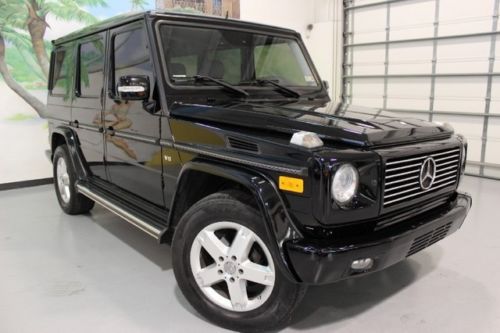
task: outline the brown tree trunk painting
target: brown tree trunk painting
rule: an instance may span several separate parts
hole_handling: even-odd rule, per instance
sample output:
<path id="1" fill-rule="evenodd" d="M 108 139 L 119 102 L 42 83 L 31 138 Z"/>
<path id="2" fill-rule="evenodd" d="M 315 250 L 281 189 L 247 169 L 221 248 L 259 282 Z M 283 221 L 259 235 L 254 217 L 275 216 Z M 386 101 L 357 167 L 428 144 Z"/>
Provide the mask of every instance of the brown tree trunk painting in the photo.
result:
<path id="1" fill-rule="evenodd" d="M 33 0 L 27 3 L 28 10 L 29 16 L 28 15 L 27 25 L 30 36 L 37 61 L 45 76 L 48 77 L 49 69 L 49 61 L 44 42 L 44 37 L 47 26 L 47 24 L 45 20 L 45 16 L 41 17 L 37 14 L 38 6 L 37 2 Z"/>
<path id="2" fill-rule="evenodd" d="M 5 42 L 3 37 L 0 33 L 0 73 L 8 87 L 15 92 L 38 113 L 40 117 L 43 117 L 45 113 L 45 105 L 39 100 L 34 96 L 30 94 L 30 93 L 14 80 L 9 71 L 5 59 Z"/>

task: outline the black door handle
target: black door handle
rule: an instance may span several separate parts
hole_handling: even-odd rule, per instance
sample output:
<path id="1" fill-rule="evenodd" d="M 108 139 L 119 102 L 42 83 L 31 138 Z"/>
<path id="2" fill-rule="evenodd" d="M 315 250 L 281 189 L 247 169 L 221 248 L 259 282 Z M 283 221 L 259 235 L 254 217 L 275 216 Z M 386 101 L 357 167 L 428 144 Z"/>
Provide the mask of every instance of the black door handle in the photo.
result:
<path id="1" fill-rule="evenodd" d="M 72 121 L 74 122 L 70 122 L 70 126 L 72 126 L 78 128 L 79 126 L 79 121 L 77 120 Z"/>
<path id="2" fill-rule="evenodd" d="M 115 134 L 115 131 L 113 126 L 109 126 L 107 129 L 107 131 L 111 136 Z"/>

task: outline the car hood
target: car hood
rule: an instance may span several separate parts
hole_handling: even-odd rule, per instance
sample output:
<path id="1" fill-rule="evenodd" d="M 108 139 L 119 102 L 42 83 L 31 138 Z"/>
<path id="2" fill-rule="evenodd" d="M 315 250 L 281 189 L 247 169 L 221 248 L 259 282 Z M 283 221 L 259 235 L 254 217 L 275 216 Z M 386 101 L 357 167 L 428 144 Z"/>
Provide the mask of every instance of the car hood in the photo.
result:
<path id="1" fill-rule="evenodd" d="M 262 130 L 275 131 L 292 134 L 299 131 L 305 131 L 317 133 L 324 141 L 338 141 L 348 145 L 366 147 L 381 146 L 447 138 L 453 134 L 453 130 L 450 126 L 408 117 L 402 117 L 382 109 L 377 109 L 330 102 L 326 104 L 320 104 L 309 101 L 296 101 L 298 102 L 264 103 L 253 103 L 249 102 L 214 105 L 186 104 L 174 103 L 170 109 L 170 116 L 193 120 L 199 122 L 204 122 L 225 124 Z"/>

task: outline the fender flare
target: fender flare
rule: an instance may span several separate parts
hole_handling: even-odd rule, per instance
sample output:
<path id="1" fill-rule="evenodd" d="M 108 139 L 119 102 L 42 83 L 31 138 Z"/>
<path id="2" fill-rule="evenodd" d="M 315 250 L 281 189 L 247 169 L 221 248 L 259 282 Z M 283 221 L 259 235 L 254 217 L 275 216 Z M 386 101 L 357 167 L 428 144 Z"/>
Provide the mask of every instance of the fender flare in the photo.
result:
<path id="1" fill-rule="evenodd" d="M 248 190 L 256 200 L 259 210 L 264 217 L 266 227 L 267 235 L 271 241 L 270 248 L 276 258 L 280 258 L 278 267 L 288 280 L 295 282 L 301 282 L 289 262 L 283 244 L 289 240 L 304 238 L 301 233 L 294 224 L 287 210 L 284 202 L 273 180 L 267 176 L 254 170 L 218 163 L 194 161 L 185 164 L 180 173 L 177 183 L 177 189 L 172 200 L 171 208 L 168 219 L 168 226 L 160 239 L 162 239 L 167 232 L 172 232 L 172 223 L 178 222 L 173 220 L 177 203 L 178 191 L 187 180 L 187 171 L 192 171 L 203 172 L 215 176 L 226 179 L 239 184 Z"/>
<path id="2" fill-rule="evenodd" d="M 55 150 L 53 139 L 54 134 L 59 134 L 63 137 L 68 148 L 69 153 L 72 164 L 79 180 L 86 180 L 90 174 L 89 168 L 84 161 L 83 155 L 80 148 L 80 144 L 77 136 L 74 130 L 66 126 L 58 126 L 53 129 L 50 135 L 51 152 L 52 158 Z"/>

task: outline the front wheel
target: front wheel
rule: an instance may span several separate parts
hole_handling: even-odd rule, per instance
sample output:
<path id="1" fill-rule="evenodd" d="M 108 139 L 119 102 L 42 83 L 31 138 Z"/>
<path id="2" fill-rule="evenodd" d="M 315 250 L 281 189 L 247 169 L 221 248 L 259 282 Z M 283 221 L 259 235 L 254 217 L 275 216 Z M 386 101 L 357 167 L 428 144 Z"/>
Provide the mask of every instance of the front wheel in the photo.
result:
<path id="1" fill-rule="evenodd" d="M 76 186 L 75 186 L 77 177 L 73 167 L 72 161 L 70 159 L 68 149 L 66 145 L 60 145 L 55 150 L 53 158 L 53 170 L 54 184 L 57 197 L 59 203 L 64 212 L 71 215 L 81 214 L 89 212 L 94 207 L 94 202 L 76 191 Z"/>
<path id="2" fill-rule="evenodd" d="M 241 331 L 255 331 L 276 329 L 285 325 L 291 317 L 292 312 L 301 300 L 306 290 L 304 286 L 292 282 L 285 278 L 277 266 L 277 260 L 271 253 L 262 217 L 254 208 L 244 204 L 235 192 L 213 194 L 204 198 L 187 211 L 180 221 L 173 238 L 173 265 L 176 278 L 181 290 L 192 306 L 208 319 L 219 325 L 229 329 Z"/>

